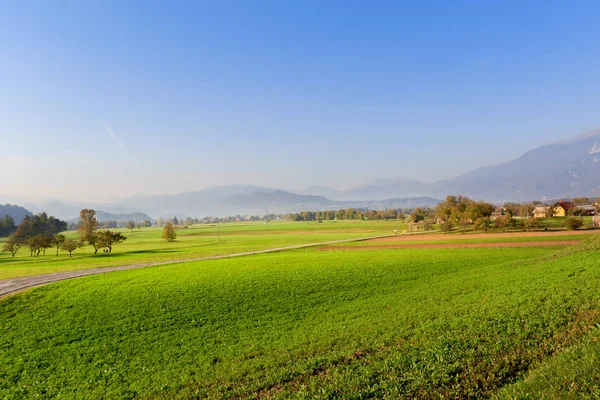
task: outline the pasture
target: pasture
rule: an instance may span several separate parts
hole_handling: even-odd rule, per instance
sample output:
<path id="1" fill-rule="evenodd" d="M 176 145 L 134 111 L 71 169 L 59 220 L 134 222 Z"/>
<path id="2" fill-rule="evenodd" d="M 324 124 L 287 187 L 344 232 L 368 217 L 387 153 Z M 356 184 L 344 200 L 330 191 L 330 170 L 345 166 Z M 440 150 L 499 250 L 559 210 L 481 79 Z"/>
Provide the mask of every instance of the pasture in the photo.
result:
<path id="1" fill-rule="evenodd" d="M 348 221 L 300 222 L 271 221 L 265 225 L 263 222 L 247 222 L 216 225 L 197 225 L 177 230 L 177 241 L 168 243 L 161 239 L 162 228 L 154 227 L 131 231 L 124 229 L 117 230 L 128 236 L 124 243 L 116 245 L 111 255 L 95 254 L 93 248 L 89 245 L 75 251 L 70 259 L 67 253 L 61 251 L 57 257 L 55 249 L 48 249 L 45 256 L 31 257 L 27 248 L 23 247 L 14 258 L 8 253 L 0 252 L 0 280 L 19 277 L 73 270 L 150 262 L 176 260 L 236 253 L 337 240 L 368 237 L 390 234 L 395 230 L 402 232 L 408 225 L 399 221 Z M 76 238 L 76 232 L 66 232 L 67 237 Z M 5 239 L 0 239 L 0 245 Z"/>
<path id="2" fill-rule="evenodd" d="M 573 235 L 562 232 L 534 238 L 538 242 L 569 240 L 580 244 L 498 248 L 401 248 L 387 249 L 371 248 L 379 242 L 435 243 L 493 243 L 531 241 L 532 237 L 511 235 L 483 238 L 466 235 L 396 238 L 356 243 L 361 251 L 320 247 L 235 258 L 168 265 L 79 278 L 41 287 L 0 300 L 0 397 L 10 399 L 33 398 L 290 398 L 446 398 L 467 397 L 534 398 L 574 394 L 598 396 L 598 328 L 600 321 L 600 235 L 589 232 Z M 385 234 L 396 227 L 397 222 L 316 224 L 312 223 L 238 224 L 223 228 L 222 243 L 215 243 L 213 226 L 180 231 L 175 247 L 183 256 L 219 252 Z M 170 244 L 158 242 L 156 229 L 131 233 L 132 238 L 116 249 L 118 262 L 169 256 Z M 71 268 L 98 260 L 114 260 L 82 253 Z M 27 267 L 26 255 L 16 258 Z M 158 252 L 126 253 L 153 249 Z"/>
<path id="3" fill-rule="evenodd" d="M 186 229 L 177 229 L 177 241 L 168 243 L 161 239 L 162 227 L 143 228 L 139 230 L 116 229 L 128 237 L 126 241 L 115 246 L 111 255 L 95 254 L 93 248 L 89 245 L 75 251 L 71 257 L 61 250 L 56 256 L 56 249 L 48 249 L 45 255 L 31 257 L 26 245 L 12 258 L 10 253 L 0 252 L 0 280 L 66 271 L 153 262 L 180 260 L 261 250 L 306 244 L 348 239 L 354 239 L 393 234 L 395 230 L 400 234 L 407 229 L 407 222 L 391 220 L 364 221 L 291 222 L 283 221 L 230 223 L 218 225 L 194 225 Z M 403 243 L 426 240 L 430 244 L 455 242 L 466 243 L 482 243 L 520 242 L 528 240 L 525 234 L 516 235 L 501 233 L 493 229 L 489 233 L 474 235 L 472 231 L 463 236 L 458 230 L 448 235 L 431 235 L 399 236 Z M 551 232 L 530 232 L 535 241 L 556 240 L 582 240 L 594 230 L 584 230 L 571 232 L 556 228 Z M 356 242 L 347 246 L 379 245 L 375 242 Z M 64 234 L 69 238 L 76 238 L 78 234 L 72 230 Z M 6 239 L 7 238 L 0 238 L 0 247 Z M 573 233 L 582 236 L 572 237 Z"/>

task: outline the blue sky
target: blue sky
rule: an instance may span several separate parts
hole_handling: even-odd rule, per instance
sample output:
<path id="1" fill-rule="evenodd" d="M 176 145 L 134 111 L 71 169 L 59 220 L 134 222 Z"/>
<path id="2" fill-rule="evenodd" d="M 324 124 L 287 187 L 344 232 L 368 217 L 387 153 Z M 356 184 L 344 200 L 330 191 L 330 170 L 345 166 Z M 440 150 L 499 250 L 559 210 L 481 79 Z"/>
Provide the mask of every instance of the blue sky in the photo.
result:
<path id="1" fill-rule="evenodd" d="M 376 178 L 404 177 L 430 181 L 452 177 L 482 165 L 506 161 L 533 147 L 563 139 L 600 127 L 600 46 L 599 3 L 595 1 L 468 1 L 464 2 L 234 1 L 205 2 L 17 1 L 4 3 L 0 19 L 0 167 L 4 171 L 0 195 L 37 199 L 103 200 L 136 194 L 174 193 L 222 184 L 244 183 L 293 189 L 316 184 L 343 189 Z"/>

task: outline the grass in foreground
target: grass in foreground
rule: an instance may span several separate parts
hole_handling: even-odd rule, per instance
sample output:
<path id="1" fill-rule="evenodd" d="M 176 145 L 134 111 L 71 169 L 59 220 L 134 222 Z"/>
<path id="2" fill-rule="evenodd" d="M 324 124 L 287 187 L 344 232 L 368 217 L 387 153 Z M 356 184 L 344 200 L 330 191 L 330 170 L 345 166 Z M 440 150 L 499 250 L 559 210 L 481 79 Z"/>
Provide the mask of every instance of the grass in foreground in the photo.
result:
<path id="1" fill-rule="evenodd" d="M 8 399 L 45 397 L 78 398 L 205 398 L 270 396 L 276 398 L 380 397 L 385 398 L 479 397 L 493 395 L 502 387 L 526 376 L 530 367 L 550 355 L 577 342 L 600 318 L 598 245 L 588 245 L 580 251 L 561 251 L 555 255 L 538 248 L 340 252 L 296 251 L 227 260 L 210 261 L 128 271 L 68 281 L 23 293 L 0 302 L 0 396 Z"/>
<path id="2" fill-rule="evenodd" d="M 596 325 L 594 331 L 579 344 L 545 361 L 531 372 L 525 379 L 513 385 L 508 386 L 501 391 L 498 398 L 507 399 L 600 399 L 600 325 Z"/>

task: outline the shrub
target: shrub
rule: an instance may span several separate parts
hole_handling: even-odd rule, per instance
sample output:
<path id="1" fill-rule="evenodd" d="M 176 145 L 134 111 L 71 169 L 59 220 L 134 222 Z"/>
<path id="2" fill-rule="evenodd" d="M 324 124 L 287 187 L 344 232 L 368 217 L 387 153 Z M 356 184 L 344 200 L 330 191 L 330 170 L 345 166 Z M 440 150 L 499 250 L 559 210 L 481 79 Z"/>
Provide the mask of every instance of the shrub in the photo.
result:
<path id="1" fill-rule="evenodd" d="M 564 223 L 567 228 L 571 230 L 575 230 L 580 228 L 582 227 L 584 222 L 582 218 L 580 217 L 568 217 L 565 221 Z"/>
<path id="2" fill-rule="evenodd" d="M 533 230 L 537 230 L 543 228 L 541 223 L 538 219 L 531 217 L 522 221 L 523 227 L 524 230 L 528 231 Z"/>

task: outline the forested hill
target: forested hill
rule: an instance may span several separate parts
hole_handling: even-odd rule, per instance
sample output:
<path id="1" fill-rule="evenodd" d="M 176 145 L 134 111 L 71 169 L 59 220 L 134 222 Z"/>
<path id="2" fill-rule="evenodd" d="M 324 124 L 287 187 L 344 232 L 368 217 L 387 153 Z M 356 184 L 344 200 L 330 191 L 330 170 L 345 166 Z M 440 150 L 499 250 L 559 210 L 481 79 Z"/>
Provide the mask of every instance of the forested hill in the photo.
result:
<path id="1" fill-rule="evenodd" d="M 25 208 L 15 205 L 7 204 L 3 204 L 5 205 L 0 204 L 0 217 L 7 215 L 13 218 L 15 224 L 18 225 L 27 215 L 32 216 L 33 214 Z"/>

